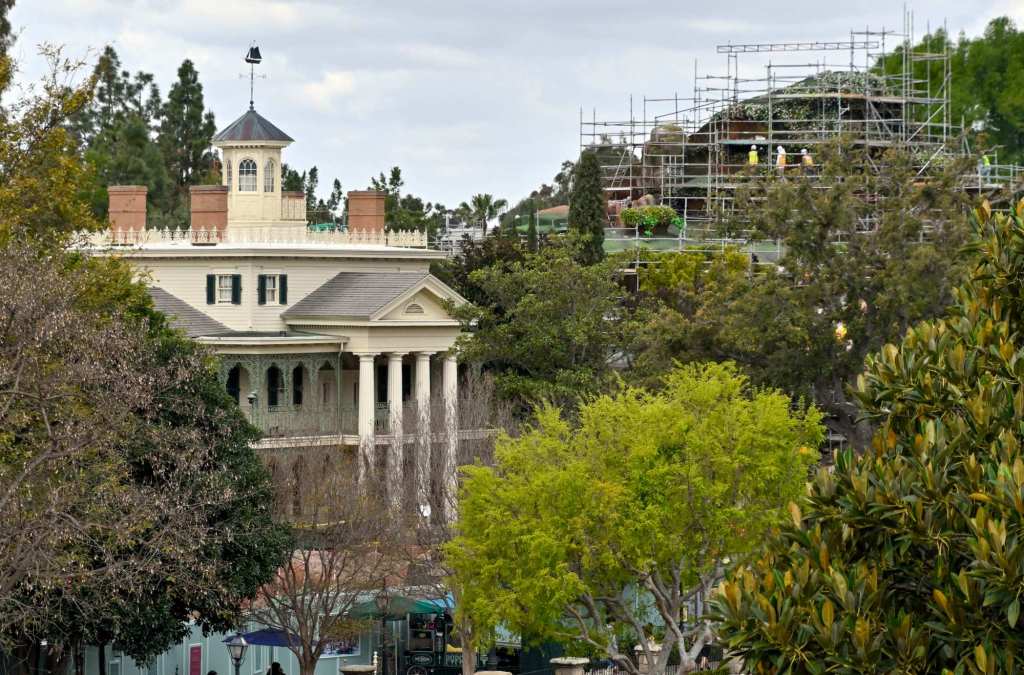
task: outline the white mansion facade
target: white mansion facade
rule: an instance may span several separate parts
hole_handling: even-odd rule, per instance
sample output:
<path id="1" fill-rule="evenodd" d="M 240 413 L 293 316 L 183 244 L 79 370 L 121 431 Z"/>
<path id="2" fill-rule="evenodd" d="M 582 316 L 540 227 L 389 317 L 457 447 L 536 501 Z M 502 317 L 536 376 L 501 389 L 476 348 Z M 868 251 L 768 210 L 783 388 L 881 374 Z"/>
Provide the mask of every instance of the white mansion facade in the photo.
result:
<path id="1" fill-rule="evenodd" d="M 384 232 L 383 193 L 350 192 L 348 230 L 313 231 L 307 228 L 304 196 L 281 191 L 281 152 L 293 140 L 251 109 L 213 138 L 224 159 L 223 185 L 192 187 L 190 230 L 162 231 L 145 229 L 145 187 L 110 187 L 111 229 L 94 243 L 105 251 L 128 258 L 146 278 L 155 304 L 177 327 L 218 354 L 223 384 L 265 436 L 259 443 L 274 471 L 288 475 L 314 451 L 351 467 L 363 481 L 383 482 L 394 503 L 426 505 L 437 485 L 453 482 L 458 438 L 456 358 L 451 350 L 461 330 L 447 309 L 466 301 L 429 272 L 429 265 L 444 254 L 427 249 L 424 234 Z"/>

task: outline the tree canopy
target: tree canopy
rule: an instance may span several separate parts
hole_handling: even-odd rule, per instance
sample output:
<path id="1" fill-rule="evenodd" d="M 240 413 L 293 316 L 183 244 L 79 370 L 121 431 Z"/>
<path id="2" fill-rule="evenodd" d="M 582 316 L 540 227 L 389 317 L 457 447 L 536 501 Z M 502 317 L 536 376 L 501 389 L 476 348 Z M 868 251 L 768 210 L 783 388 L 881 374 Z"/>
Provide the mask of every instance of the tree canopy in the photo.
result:
<path id="1" fill-rule="evenodd" d="M 568 246 L 549 246 L 522 259 L 479 269 L 468 274 L 468 283 L 474 290 L 475 305 L 465 305 L 455 310 L 468 332 L 459 344 L 464 360 L 482 364 L 495 373 L 497 386 L 503 396 L 528 405 L 546 399 L 569 405 L 581 396 L 602 391 L 609 385 L 612 377 L 612 364 L 623 344 L 622 292 L 616 281 L 615 265 L 612 261 L 590 266 L 580 265 L 573 257 L 574 251 Z"/>
<path id="2" fill-rule="evenodd" d="M 829 413 L 829 425 L 856 444 L 866 445 L 870 432 L 857 422 L 858 410 L 845 390 L 860 371 L 864 356 L 900 334 L 916 321 L 941 315 L 962 267 L 955 253 L 967 238 L 966 199 L 958 181 L 966 167 L 956 161 L 934 171 L 927 181 L 917 180 L 911 156 L 894 150 L 870 161 L 858 150 L 836 145 L 819 147 L 819 175 L 812 181 L 767 178 L 738 193 L 738 213 L 722 225 L 726 233 L 752 228 L 754 240 L 780 242 L 784 254 L 775 264 L 756 263 L 740 252 L 664 254 L 640 271 L 641 308 L 633 325 L 634 377 L 644 383 L 670 367 L 673 360 L 735 360 L 758 384 L 779 387 L 796 396 L 807 396 Z"/>
<path id="3" fill-rule="evenodd" d="M 753 389 L 732 364 L 682 366 L 669 374 L 660 392 L 629 389 L 593 400 L 580 409 L 578 426 L 571 425 L 551 406 L 540 410 L 536 426 L 518 438 L 500 439 L 496 467 L 465 466 L 456 537 L 446 549 L 462 603 L 459 607 L 483 636 L 498 624 L 538 640 L 555 639 L 614 660 L 629 673 L 638 673 L 627 647 L 641 642 L 655 673 L 663 673 L 675 646 L 685 667 L 690 667 L 711 633 L 708 624 L 691 620 L 720 573 L 722 559 L 742 554 L 761 541 L 768 528 L 778 523 L 785 504 L 802 491 L 808 466 L 817 459 L 822 432 L 816 410 L 794 410 L 791 399 L 778 392 Z M 652 654 L 648 640 L 658 640 L 662 652 Z"/>
<path id="4" fill-rule="evenodd" d="M 1024 202 L 1012 216 L 992 216 L 987 204 L 978 210 L 975 241 L 967 248 L 970 278 L 954 292 L 955 301 L 945 318 L 916 324 L 901 341 L 871 355 L 855 392 L 866 416 L 879 425 L 873 443 L 863 456 L 841 452 L 833 472 L 820 469 L 806 497 L 790 507 L 792 517 L 755 558 L 736 569 L 714 602 L 722 622 L 720 634 L 753 672 L 836 673 L 890 672 L 999 673 L 1019 670 L 1021 581 L 1024 570 L 1024 547 L 1019 536 L 1024 519 L 1024 461 L 1019 440 L 1024 412 L 1024 347 L 1020 340 L 1024 309 Z"/>

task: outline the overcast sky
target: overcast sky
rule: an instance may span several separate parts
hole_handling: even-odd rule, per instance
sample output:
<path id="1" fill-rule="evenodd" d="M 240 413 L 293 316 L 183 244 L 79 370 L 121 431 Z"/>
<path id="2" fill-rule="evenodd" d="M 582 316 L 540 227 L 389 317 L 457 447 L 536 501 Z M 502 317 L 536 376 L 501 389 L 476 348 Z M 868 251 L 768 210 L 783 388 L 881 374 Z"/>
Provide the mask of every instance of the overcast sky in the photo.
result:
<path id="1" fill-rule="evenodd" d="M 716 44 L 800 40 L 843 40 L 851 29 L 901 27 L 901 2 L 890 0 L 711 1 L 571 0 L 376 0 L 18 0 L 10 20 L 20 33 L 14 52 L 26 78 L 41 72 L 35 46 L 43 42 L 64 44 L 71 54 L 95 56 L 106 43 L 114 45 L 127 69 L 154 72 L 164 94 L 184 58 L 194 60 L 220 129 L 247 109 L 249 90 L 242 58 L 251 40 L 258 42 L 265 60 L 258 70 L 268 78 L 256 82 L 256 109 L 297 140 L 285 153 L 285 160 L 298 169 L 318 165 L 323 186 L 337 176 L 346 190 L 366 188 L 370 176 L 397 164 L 404 170 L 407 191 L 452 207 L 476 192 L 489 192 L 512 202 L 553 177 L 562 161 L 578 153 L 580 107 L 606 118 L 628 119 L 629 96 L 670 96 L 692 91 L 695 59 L 703 71 L 724 72 L 725 57 L 714 52 Z M 1024 26 L 1024 0 L 930 0 L 914 6 L 916 34 L 947 21 L 951 33 L 978 34 L 993 16 L 1008 15 Z M 762 72 L 763 61 L 743 56 L 740 67 L 747 72 Z"/>

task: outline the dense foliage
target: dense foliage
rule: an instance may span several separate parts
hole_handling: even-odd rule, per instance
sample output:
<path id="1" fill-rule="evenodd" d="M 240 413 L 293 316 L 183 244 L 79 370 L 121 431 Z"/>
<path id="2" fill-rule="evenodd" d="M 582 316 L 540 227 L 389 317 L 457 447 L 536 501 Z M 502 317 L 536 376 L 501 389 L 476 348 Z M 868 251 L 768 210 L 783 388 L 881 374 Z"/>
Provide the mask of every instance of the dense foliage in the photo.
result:
<path id="1" fill-rule="evenodd" d="M 1024 577 L 1024 462 L 1020 440 L 1024 418 L 1024 346 L 1020 341 L 1024 316 L 1024 202 L 1013 216 L 991 216 L 987 206 L 978 210 L 977 239 L 969 248 L 970 278 L 955 291 L 955 303 L 945 318 L 916 325 L 899 341 L 870 356 L 856 392 L 866 415 L 879 425 L 872 446 L 862 457 L 841 453 L 834 472 L 819 470 L 806 499 L 790 507 L 792 518 L 768 544 L 760 557 L 736 570 L 715 601 L 722 620 L 721 635 L 755 672 L 825 673 L 904 672 L 1002 673 L 1019 671 L 1021 582 Z"/>
<path id="2" fill-rule="evenodd" d="M 969 232 L 960 177 L 966 167 L 954 162 L 934 171 L 928 182 L 919 181 L 910 156 L 892 150 L 871 162 L 857 150 L 840 146 L 821 146 L 816 180 L 764 178 L 738 194 L 739 212 L 722 226 L 728 231 L 754 227 L 753 239 L 782 244 L 783 256 L 773 265 L 733 252 L 664 254 L 640 271 L 641 306 L 634 322 L 631 377 L 647 383 L 671 366 L 672 361 L 735 360 L 757 383 L 781 388 L 793 395 L 809 397 L 829 415 L 829 425 L 855 443 L 866 444 L 870 432 L 856 422 L 858 411 L 845 390 L 860 371 L 864 356 L 902 333 L 913 322 L 941 315 L 960 272 L 956 253 Z"/>
<path id="3" fill-rule="evenodd" d="M 664 646 L 659 654 L 646 653 L 654 673 L 663 673 L 675 646 L 684 666 L 690 667 L 711 633 L 708 623 L 686 621 L 719 576 L 721 560 L 756 545 L 770 526 L 777 524 L 787 502 L 802 492 L 808 466 L 818 458 L 814 448 L 822 436 L 817 411 L 794 411 L 791 400 L 779 392 L 752 389 L 731 364 L 682 366 L 668 375 L 660 392 L 631 389 L 590 401 L 580 409 L 578 426 L 565 421 L 553 407 L 541 409 L 536 427 L 519 437 L 500 440 L 496 467 L 466 466 L 457 527 L 458 537 L 446 548 L 462 603 L 457 609 L 471 620 L 482 638 L 499 623 L 521 634 L 562 641 L 615 661 L 630 673 L 638 672 L 628 649 L 639 640 L 656 639 Z"/>
<path id="4" fill-rule="evenodd" d="M 574 258 L 576 248 L 569 246 L 550 246 L 524 258 L 475 270 L 468 275 L 468 284 L 474 291 L 474 305 L 465 305 L 455 311 L 467 330 L 459 345 L 464 360 L 481 364 L 494 373 L 499 392 L 506 398 L 527 405 L 547 399 L 571 406 L 582 396 L 602 391 L 611 383 L 613 362 L 623 343 L 624 328 L 621 305 L 622 292 L 615 280 L 616 265 L 612 260 L 589 266 L 579 264 Z"/>
<path id="5" fill-rule="evenodd" d="M 918 51 L 939 54 L 948 49 L 951 62 L 951 92 L 950 119 L 956 124 L 962 123 L 979 150 L 996 151 L 1000 163 L 1021 162 L 1024 157 L 1024 36 L 1008 16 L 992 19 L 981 36 L 971 38 L 962 34 L 955 41 L 942 29 L 925 36 L 916 47 Z M 919 84 L 931 80 L 933 93 L 943 78 L 941 61 L 922 59 L 916 63 L 913 75 Z M 902 68 L 902 51 L 898 48 L 879 68 L 889 72 L 900 72 Z"/>

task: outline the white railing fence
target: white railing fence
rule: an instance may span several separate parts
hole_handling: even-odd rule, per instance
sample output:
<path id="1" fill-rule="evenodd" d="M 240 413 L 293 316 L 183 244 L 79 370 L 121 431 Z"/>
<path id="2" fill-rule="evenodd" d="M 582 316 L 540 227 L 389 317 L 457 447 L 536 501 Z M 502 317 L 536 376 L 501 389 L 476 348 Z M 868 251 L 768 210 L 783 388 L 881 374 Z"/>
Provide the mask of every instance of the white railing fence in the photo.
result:
<path id="1" fill-rule="evenodd" d="M 399 231 L 391 232 L 362 230 L 342 231 L 338 230 L 312 231 L 302 225 L 277 227 L 250 227 L 219 229 L 178 229 L 108 230 L 87 235 L 88 244 L 95 247 L 155 245 L 163 244 L 206 245 L 229 244 L 326 245 L 364 245 L 409 248 L 425 248 L 427 244 L 427 234 L 416 231 Z"/>

